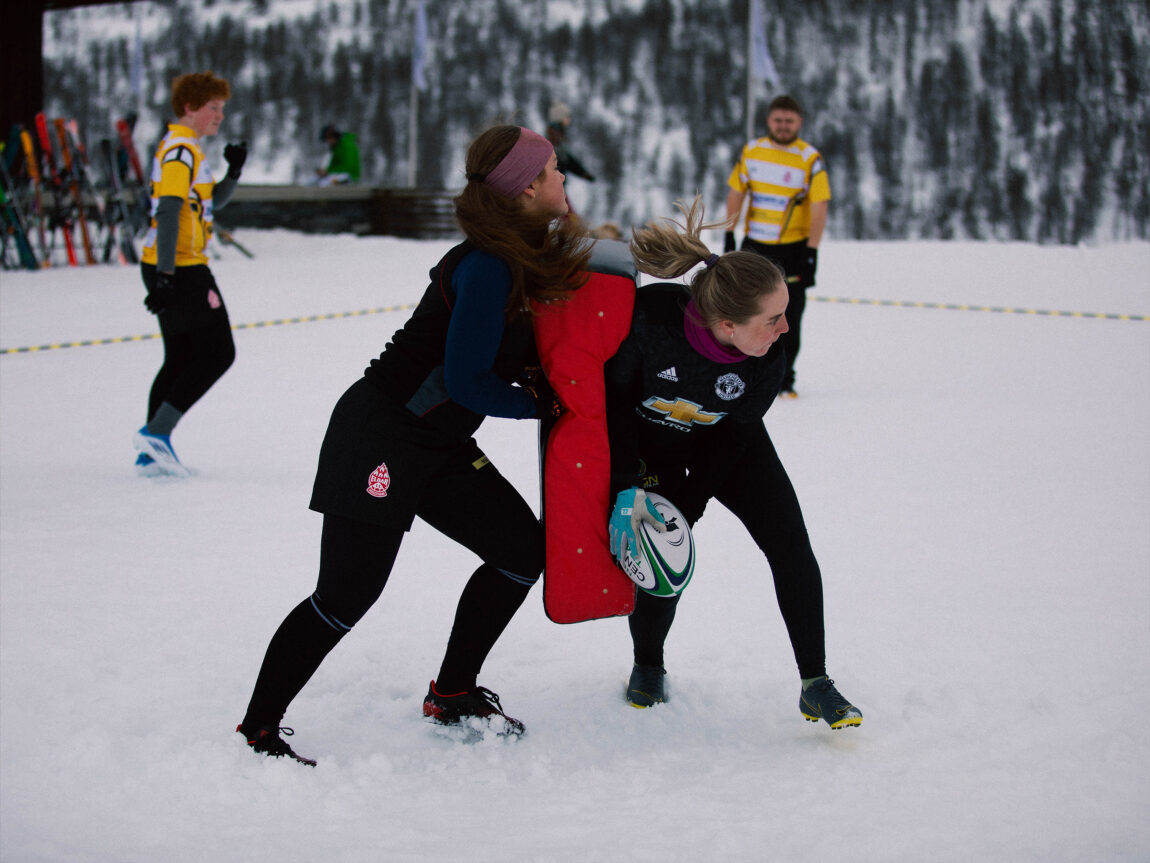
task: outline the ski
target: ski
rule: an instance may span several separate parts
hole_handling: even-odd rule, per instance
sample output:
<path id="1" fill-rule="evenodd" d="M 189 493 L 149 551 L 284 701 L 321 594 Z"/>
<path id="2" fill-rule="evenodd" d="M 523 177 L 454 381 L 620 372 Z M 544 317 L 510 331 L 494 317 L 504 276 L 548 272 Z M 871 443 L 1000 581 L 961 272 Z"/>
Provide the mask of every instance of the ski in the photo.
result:
<path id="1" fill-rule="evenodd" d="M 23 176 L 18 169 L 23 163 L 18 124 L 13 124 L 8 141 L 0 144 L 0 188 L 3 192 L 0 207 L 3 211 L 4 249 L 5 265 L 9 265 L 9 246 L 13 247 L 16 253 L 15 260 L 11 262 L 11 268 L 23 267 L 29 269 L 39 269 L 39 263 L 32 248 L 29 234 L 32 215 L 29 210 L 29 192 Z"/>
<path id="2" fill-rule="evenodd" d="M 67 211 L 62 176 L 58 168 L 48 128 L 46 115 L 42 111 L 35 116 L 36 129 L 41 149 L 44 168 L 41 175 L 50 179 L 53 195 L 52 213 L 49 222 L 49 228 L 53 236 L 58 227 L 63 235 L 69 266 L 79 265 L 71 233 L 71 225 Z"/>
<path id="3" fill-rule="evenodd" d="M 14 269 L 21 267 L 31 270 L 39 270 L 39 264 L 28 238 L 26 219 L 19 206 L 17 191 L 7 165 L 7 161 L 4 157 L 0 162 L 0 210 L 3 214 L 3 259 L 5 269 Z M 8 251 L 10 240 L 16 251 L 15 260 L 10 264 Z"/>
<path id="4" fill-rule="evenodd" d="M 149 177 L 145 172 L 133 140 L 133 125 L 128 119 L 121 119 L 116 122 L 116 128 L 124 161 L 120 165 L 121 186 L 125 189 L 132 185 L 134 223 L 137 233 L 147 230 L 150 225 L 151 214 L 150 183 Z M 135 183 L 126 182 L 129 169 Z"/>
<path id="5" fill-rule="evenodd" d="M 214 229 L 214 234 L 218 235 L 222 243 L 235 248 L 244 255 L 249 258 L 255 258 L 254 254 L 235 239 L 229 231 L 217 226 Z"/>
<path id="6" fill-rule="evenodd" d="M 86 200 L 79 179 L 81 169 L 77 156 L 72 153 L 65 119 L 57 117 L 53 121 L 57 136 L 63 167 L 62 179 L 67 185 L 72 197 L 76 219 L 79 230 L 87 264 L 91 265 L 97 263 L 93 252 L 86 211 Z"/>
<path id="7" fill-rule="evenodd" d="M 108 200 L 109 190 L 107 184 L 98 184 L 93 171 L 92 162 L 75 118 L 69 118 L 66 123 L 68 141 L 79 168 L 78 177 L 84 195 L 92 200 L 96 213 L 98 230 L 102 232 L 102 261 L 106 263 L 110 262 L 114 253 L 121 264 L 126 264 L 127 260 L 115 244 L 115 226 Z"/>
<path id="8" fill-rule="evenodd" d="M 43 200 L 43 185 L 33 142 L 30 132 L 26 129 L 20 128 L 20 138 L 25 157 L 25 166 L 31 184 L 40 251 L 40 263 L 42 267 L 47 268 L 51 266 L 51 249 L 48 238 Z"/>
<path id="9" fill-rule="evenodd" d="M 135 232 L 135 219 L 132 209 L 129 205 L 121 181 L 120 168 L 112 141 L 108 137 L 100 140 L 100 153 L 109 182 L 110 193 L 109 200 L 114 211 L 110 217 L 110 225 L 119 227 L 119 241 L 120 253 L 127 263 L 134 264 L 140 262 L 134 243 Z"/>
<path id="10" fill-rule="evenodd" d="M 142 187 L 147 188 L 148 183 L 140 160 L 134 144 L 131 125 L 127 119 L 119 119 L 116 123 L 116 128 L 120 137 L 121 145 L 128 158 L 129 163 L 137 181 Z"/>
<path id="11" fill-rule="evenodd" d="M 93 242 L 97 248 L 102 250 L 99 256 L 103 263 L 109 263 L 114 255 L 120 264 L 136 263 L 127 258 L 122 248 L 116 241 L 116 221 L 111 203 L 109 199 L 111 193 L 110 184 L 97 182 L 92 162 L 75 118 L 69 118 L 65 124 L 69 146 L 73 154 L 77 170 L 77 175 L 83 194 L 95 207 L 98 229 L 101 233 L 98 243 L 94 237 Z"/>

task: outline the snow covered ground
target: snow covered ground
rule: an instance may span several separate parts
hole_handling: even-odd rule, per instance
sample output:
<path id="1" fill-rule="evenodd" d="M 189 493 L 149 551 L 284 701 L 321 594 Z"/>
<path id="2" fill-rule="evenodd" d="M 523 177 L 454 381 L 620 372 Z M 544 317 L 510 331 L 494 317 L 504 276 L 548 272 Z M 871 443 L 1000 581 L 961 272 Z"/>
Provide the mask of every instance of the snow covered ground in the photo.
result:
<path id="1" fill-rule="evenodd" d="M 766 422 L 796 485 L 824 574 L 830 673 L 866 716 L 861 727 L 838 732 L 804 722 L 797 709 L 798 680 L 765 565 L 731 515 L 714 505 L 696 529 L 701 561 L 667 646 L 672 702 L 643 712 L 622 701 L 630 648 L 623 619 L 558 627 L 543 616 L 538 588 L 491 656 L 482 679 L 530 729 L 523 740 L 462 745 L 439 738 L 421 718 L 420 703 L 441 656 L 459 590 L 476 563 L 470 555 L 417 524 L 381 601 L 340 645 L 288 713 L 295 748 L 320 760 L 317 769 L 255 757 L 235 732 L 271 631 L 314 586 L 320 517 L 306 509 L 316 457 L 331 406 L 408 315 L 403 310 L 238 330 L 238 363 L 185 419 L 173 442 L 196 476 L 180 483 L 136 479 L 131 444 L 162 349 L 158 339 L 0 355 L 0 859 L 14 863 L 482 861 L 1143 861 L 1150 858 L 1150 445 L 1150 322 L 812 301 L 807 307 L 797 402 L 774 405 Z M 1073 248 L 1009 244 L 830 242 L 824 248 L 816 297 L 911 301 L 1150 316 L 1150 244 Z M 213 268 L 237 325 L 415 303 L 447 243 L 242 231 L 254 261 L 222 248 Z M 135 270 L 108 266 L 0 275 L 0 347 L 7 349 L 154 333 Z M 488 420 L 479 437 L 494 461 L 536 501 L 534 423 Z"/>

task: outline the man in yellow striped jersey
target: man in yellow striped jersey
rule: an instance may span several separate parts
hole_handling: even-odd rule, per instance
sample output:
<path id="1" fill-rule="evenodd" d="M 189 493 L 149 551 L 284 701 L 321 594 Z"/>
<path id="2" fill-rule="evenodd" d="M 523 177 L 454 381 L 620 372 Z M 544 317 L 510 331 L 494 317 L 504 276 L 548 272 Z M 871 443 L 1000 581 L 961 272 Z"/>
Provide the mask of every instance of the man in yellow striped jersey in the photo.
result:
<path id="1" fill-rule="evenodd" d="M 750 201 L 745 223 L 745 235 L 741 248 L 759 253 L 776 263 L 785 272 L 789 295 L 786 317 L 790 331 L 782 337 L 787 356 L 787 368 L 780 396 L 794 398 L 794 365 L 800 346 L 800 326 L 806 298 L 804 291 L 815 283 L 818 249 L 826 223 L 830 189 L 822 157 L 814 147 L 799 138 L 803 118 L 800 104 L 789 95 L 775 97 L 769 106 L 766 119 L 768 135 L 746 143 L 728 179 L 727 215 L 731 229 L 725 235 L 724 251 L 735 250 L 735 227 L 749 195 Z"/>
<path id="2" fill-rule="evenodd" d="M 172 84 L 172 109 L 178 121 L 172 124 L 155 152 L 150 175 L 151 225 L 143 243 L 141 273 L 147 292 L 145 307 L 159 318 L 165 358 L 150 391 L 146 424 L 134 435 L 137 473 L 147 476 L 188 476 L 188 472 L 173 452 L 169 436 L 183 415 L 228 369 L 236 356 L 226 306 L 208 266 L 207 247 L 212 233 L 213 209 L 227 204 L 237 183 L 246 154 L 246 144 L 230 144 L 223 150 L 228 166 L 227 176 L 217 183 L 202 148 L 201 140 L 216 133 L 224 116 L 223 107 L 231 92 L 227 81 L 208 72 L 179 76 Z"/>

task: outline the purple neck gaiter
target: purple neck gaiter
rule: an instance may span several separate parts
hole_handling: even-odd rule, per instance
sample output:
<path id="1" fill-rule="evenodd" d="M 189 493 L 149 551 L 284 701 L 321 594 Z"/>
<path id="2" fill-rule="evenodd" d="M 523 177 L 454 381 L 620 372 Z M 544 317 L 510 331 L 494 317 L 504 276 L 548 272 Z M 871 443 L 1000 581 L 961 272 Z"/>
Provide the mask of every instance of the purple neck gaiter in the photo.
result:
<path id="1" fill-rule="evenodd" d="M 726 346 L 719 343 L 708 329 L 699 323 L 699 315 L 693 299 L 687 305 L 684 317 L 684 332 L 688 342 L 694 350 L 711 361 L 722 363 L 730 363 L 739 362 L 747 359 L 747 355 L 732 346 Z"/>

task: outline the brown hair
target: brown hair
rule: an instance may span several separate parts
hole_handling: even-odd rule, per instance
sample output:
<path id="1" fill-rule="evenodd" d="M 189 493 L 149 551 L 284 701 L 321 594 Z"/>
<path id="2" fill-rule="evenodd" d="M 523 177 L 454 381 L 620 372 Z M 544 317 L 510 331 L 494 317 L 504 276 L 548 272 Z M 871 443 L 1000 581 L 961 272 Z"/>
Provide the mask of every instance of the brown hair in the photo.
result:
<path id="1" fill-rule="evenodd" d="M 465 171 L 469 182 L 454 200 L 456 220 L 466 237 L 479 248 L 502 259 L 510 269 L 512 282 L 507 308 L 512 314 L 527 310 L 530 298 L 548 301 L 563 298 L 586 282 L 591 242 L 581 222 L 572 216 L 553 225 L 551 219 L 527 213 L 518 201 L 499 194 L 481 180 L 500 163 L 518 140 L 521 127 L 513 125 L 497 125 L 483 132 L 471 143 L 466 156 Z"/>
<path id="2" fill-rule="evenodd" d="M 725 320 L 742 324 L 761 311 L 761 298 L 786 288 L 781 269 L 766 258 L 754 252 L 734 251 L 718 256 L 692 278 L 690 287 L 702 324 L 706 326 Z M 634 231 L 630 249 L 640 271 L 659 278 L 678 278 L 698 265 L 711 259 L 713 254 L 699 236 L 703 230 L 725 227 L 726 223 L 703 224 L 704 209 L 697 195 L 689 209 L 681 200 L 673 204 L 685 217 L 685 223 L 667 218 Z"/>
<path id="3" fill-rule="evenodd" d="M 779 95 L 772 100 L 768 107 L 767 116 L 775 110 L 782 110 L 791 111 L 797 114 L 801 117 L 803 114 L 799 101 L 788 95 Z"/>
<path id="4" fill-rule="evenodd" d="M 189 73 L 173 79 L 171 93 L 172 97 L 171 102 L 175 118 L 184 117 L 187 106 L 197 110 L 213 99 L 226 100 L 230 98 L 230 86 L 226 79 L 216 77 L 210 70 L 202 73 Z"/>

